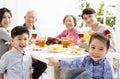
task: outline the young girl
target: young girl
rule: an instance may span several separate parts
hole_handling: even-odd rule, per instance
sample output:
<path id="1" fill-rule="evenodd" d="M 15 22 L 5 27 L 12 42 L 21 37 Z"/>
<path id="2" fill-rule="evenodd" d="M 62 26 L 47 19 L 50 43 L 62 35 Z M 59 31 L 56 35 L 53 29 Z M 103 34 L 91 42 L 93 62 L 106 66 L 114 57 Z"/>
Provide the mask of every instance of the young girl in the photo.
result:
<path id="1" fill-rule="evenodd" d="M 113 70 L 111 66 L 106 57 L 106 55 L 108 51 L 110 44 L 110 42 L 108 38 L 102 34 L 99 34 L 97 33 L 93 35 L 90 40 L 89 43 L 88 49 L 89 55 L 84 57 L 84 59 L 78 58 L 71 61 L 63 60 L 57 60 L 51 57 L 52 58 L 48 58 L 49 62 L 49 65 L 52 66 L 60 66 L 62 68 L 79 68 L 84 67 L 86 71 L 87 74 L 88 75 L 81 79 L 114 79 L 113 72 Z M 80 79 L 82 78 L 76 77 L 76 79 Z"/>

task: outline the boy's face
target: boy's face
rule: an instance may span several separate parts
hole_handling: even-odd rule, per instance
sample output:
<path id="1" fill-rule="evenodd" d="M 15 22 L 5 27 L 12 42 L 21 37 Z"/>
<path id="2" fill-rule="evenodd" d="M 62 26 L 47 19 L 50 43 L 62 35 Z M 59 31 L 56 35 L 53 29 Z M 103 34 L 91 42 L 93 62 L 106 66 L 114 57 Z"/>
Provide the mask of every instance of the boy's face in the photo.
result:
<path id="1" fill-rule="evenodd" d="M 83 17 L 84 22 L 85 20 L 86 25 L 90 26 L 90 27 L 97 23 L 97 17 L 96 16 L 98 15 L 94 14 L 84 14 Z"/>
<path id="2" fill-rule="evenodd" d="M 107 45 L 104 45 L 106 44 L 101 41 L 97 39 L 93 39 L 90 44 L 88 50 L 90 56 L 94 62 L 96 62 L 102 59 L 107 53 Z"/>
<path id="3" fill-rule="evenodd" d="M 28 38 L 29 40 L 28 35 L 27 33 L 24 33 L 20 35 L 15 36 L 17 37 L 12 38 L 12 40 L 14 47 L 18 49 L 20 51 L 24 51 L 24 50 L 26 47 L 28 43 Z"/>

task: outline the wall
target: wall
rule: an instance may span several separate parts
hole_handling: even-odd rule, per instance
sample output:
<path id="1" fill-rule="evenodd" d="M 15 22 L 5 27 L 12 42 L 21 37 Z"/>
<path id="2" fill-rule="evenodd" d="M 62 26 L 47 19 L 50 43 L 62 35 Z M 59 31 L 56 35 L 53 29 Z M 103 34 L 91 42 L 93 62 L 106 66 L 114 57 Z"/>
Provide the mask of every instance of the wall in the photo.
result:
<path id="1" fill-rule="evenodd" d="M 40 28 L 42 33 L 48 36 L 55 36 L 59 33 L 64 29 L 66 28 L 63 25 L 62 21 L 63 17 L 67 14 L 71 14 L 75 15 L 76 14 L 75 7 L 74 7 L 76 3 L 75 0 L 0 0 L 0 8 L 2 7 L 6 7 L 10 9 L 12 11 L 13 15 L 13 21 L 11 26 L 14 27 L 16 25 L 20 25 L 24 23 L 24 16 L 26 12 L 27 11 L 33 9 L 37 12 L 38 19 L 36 23 L 36 25 Z"/>
<path id="2" fill-rule="evenodd" d="M 115 27 L 116 31 L 115 30 L 116 34 L 115 32 L 116 37 L 116 41 L 119 54 L 120 52 L 120 7 L 119 3 L 120 5 L 120 0 L 117 0 L 117 4 L 116 2 L 117 7 L 117 11 L 116 15 L 117 15 L 116 19 L 116 23 Z"/>

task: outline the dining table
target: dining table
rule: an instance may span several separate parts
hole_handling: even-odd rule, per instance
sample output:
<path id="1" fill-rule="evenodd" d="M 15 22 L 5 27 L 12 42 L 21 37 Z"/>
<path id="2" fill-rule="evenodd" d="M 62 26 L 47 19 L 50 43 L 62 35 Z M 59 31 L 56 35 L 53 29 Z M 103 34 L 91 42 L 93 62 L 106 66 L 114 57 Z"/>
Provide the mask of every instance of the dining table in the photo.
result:
<path id="1" fill-rule="evenodd" d="M 47 58 L 52 57 L 59 60 L 62 59 L 70 59 L 77 58 L 81 58 L 89 54 L 88 53 L 88 52 L 84 50 L 81 51 L 77 54 L 71 54 L 69 50 L 66 48 L 62 51 L 48 51 L 47 48 L 43 48 L 36 47 L 32 48 L 29 48 L 29 50 L 31 53 L 32 57 L 36 59 L 44 62 L 48 65 L 49 60 L 48 62 Z M 45 71 L 47 78 L 44 79 L 55 79 L 54 76 L 54 67 L 52 66 L 48 66 L 46 71 Z M 120 53 L 114 52 L 116 53 L 112 52 L 108 52 L 106 56 L 109 60 L 110 58 L 110 63 L 113 65 L 113 61 L 111 61 L 112 60 L 114 59 L 112 58 L 120 58 Z M 117 79 L 120 79 L 119 73 L 120 75 L 120 68 L 119 70 L 118 76 L 119 78 Z M 119 62 L 118 64 L 120 64 Z"/>

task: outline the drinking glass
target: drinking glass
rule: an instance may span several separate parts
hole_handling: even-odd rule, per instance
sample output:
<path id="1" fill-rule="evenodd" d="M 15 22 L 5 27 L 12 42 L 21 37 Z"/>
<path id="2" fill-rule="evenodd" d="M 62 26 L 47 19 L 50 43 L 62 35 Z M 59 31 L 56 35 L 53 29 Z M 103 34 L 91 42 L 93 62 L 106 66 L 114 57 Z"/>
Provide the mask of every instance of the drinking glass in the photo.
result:
<path id="1" fill-rule="evenodd" d="M 87 33 L 84 33 L 84 38 L 85 38 L 87 43 L 89 43 L 90 37 L 91 36 Z"/>
<path id="2" fill-rule="evenodd" d="M 39 42 L 39 46 L 40 48 L 44 48 L 46 43 L 45 37 L 40 37 Z"/>
<path id="3" fill-rule="evenodd" d="M 37 33 L 32 33 L 32 38 L 35 39 L 37 38 Z"/>
<path id="4" fill-rule="evenodd" d="M 83 38 L 84 36 L 84 34 L 83 33 L 79 33 L 78 36 L 79 38 Z"/>
<path id="5" fill-rule="evenodd" d="M 68 48 L 68 40 L 64 37 L 63 36 L 62 41 L 63 48 Z"/>
<path id="6" fill-rule="evenodd" d="M 68 43 L 69 46 L 73 44 L 74 44 L 74 36 L 69 36 L 67 37 Z"/>

